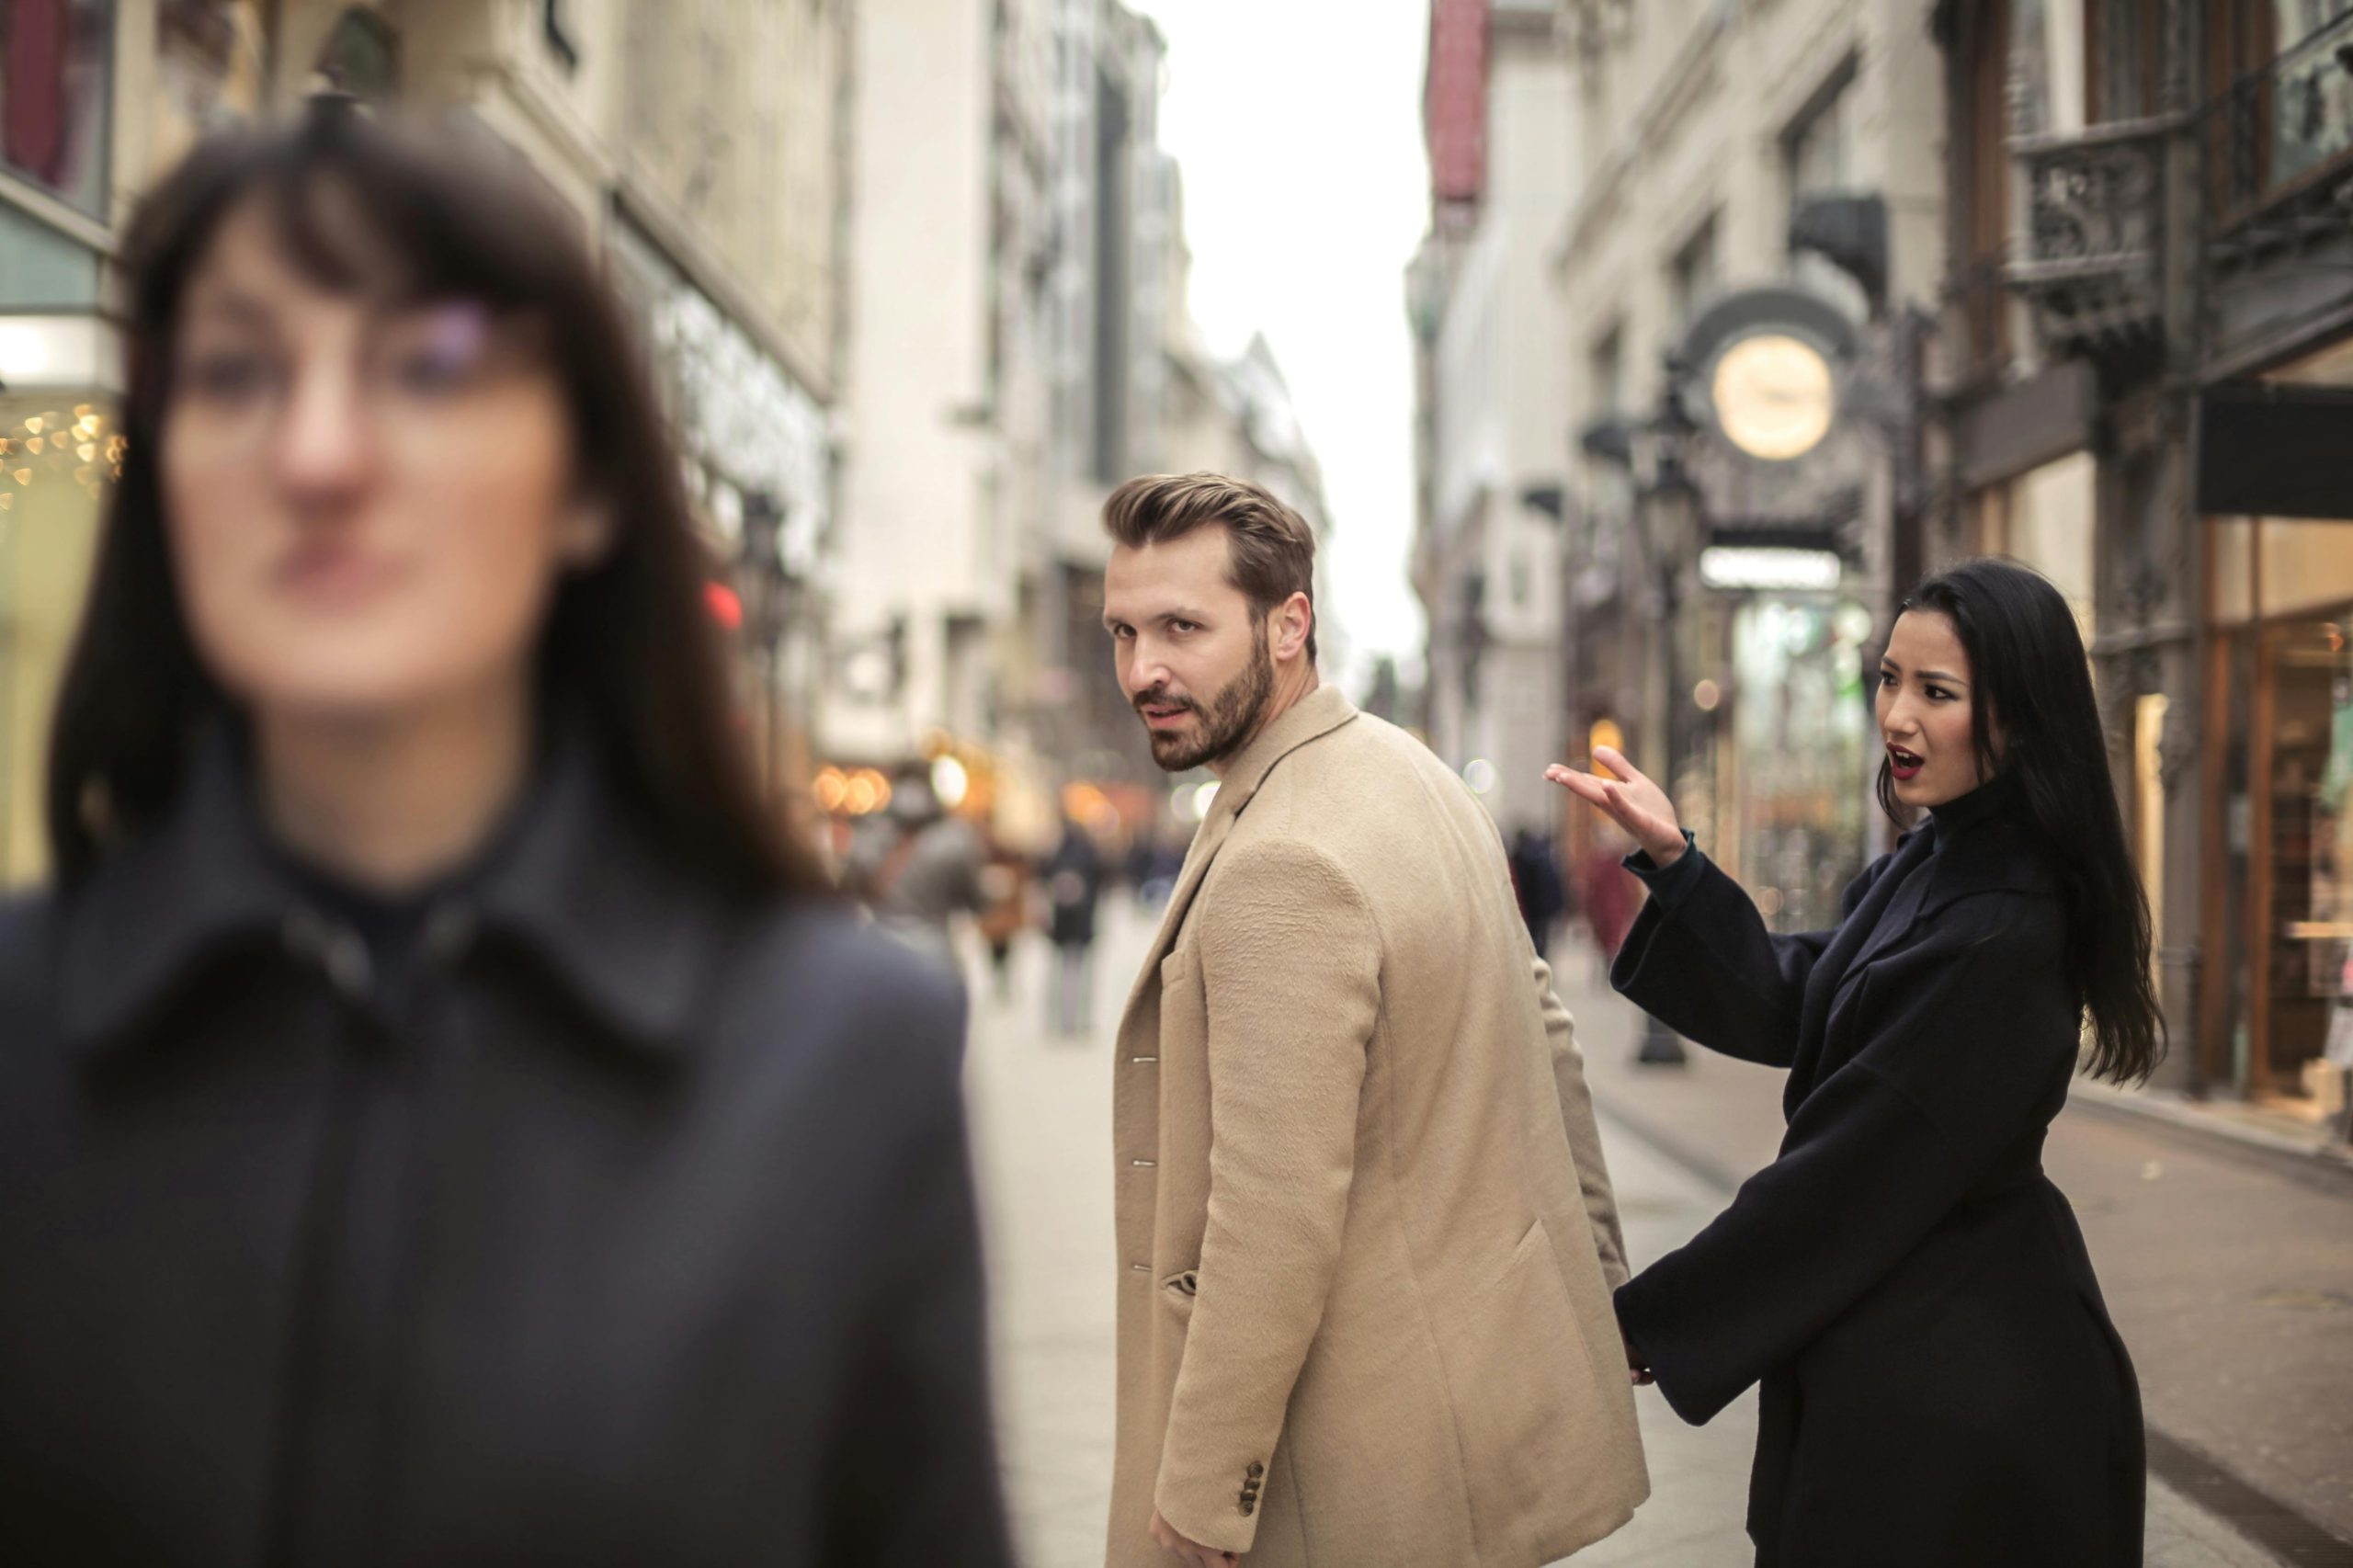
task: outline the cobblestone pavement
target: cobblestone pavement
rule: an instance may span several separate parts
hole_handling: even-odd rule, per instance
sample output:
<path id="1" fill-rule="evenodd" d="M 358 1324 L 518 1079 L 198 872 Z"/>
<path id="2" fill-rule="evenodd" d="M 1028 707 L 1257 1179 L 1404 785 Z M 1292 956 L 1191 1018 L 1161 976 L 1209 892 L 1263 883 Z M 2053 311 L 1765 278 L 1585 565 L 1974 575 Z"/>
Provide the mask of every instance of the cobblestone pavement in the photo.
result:
<path id="1" fill-rule="evenodd" d="M 1097 1568 L 1102 1558 L 1111 1468 L 1115 1275 L 1109 1166 L 1110 1031 L 1152 930 L 1153 920 L 1115 894 L 1107 900 L 1094 980 L 1093 1028 L 1074 1040 L 1055 1038 L 1046 1026 L 1047 948 L 1036 941 L 1017 951 L 1008 994 L 999 995 L 978 964 L 969 1083 L 991 1271 L 996 1382 L 1006 1483 L 1024 1562 L 1030 1568 Z M 1753 1394 L 1703 1429 L 1681 1425 L 1652 1391 L 1640 1397 L 1654 1496 L 1627 1528 L 1577 1556 L 1576 1568 L 1747 1568 L 1753 1556 L 1741 1524 L 1754 1416 Z M 1678 1245 L 1722 1206 L 1722 1189 L 1607 1115 L 1603 1131 L 1637 1264 Z M 2149 1568 L 2266 1568 L 2279 1561 L 2161 1483 L 2152 1485 Z M 1614 1049 L 1625 1024 L 1591 1004 L 1591 1050 Z"/>

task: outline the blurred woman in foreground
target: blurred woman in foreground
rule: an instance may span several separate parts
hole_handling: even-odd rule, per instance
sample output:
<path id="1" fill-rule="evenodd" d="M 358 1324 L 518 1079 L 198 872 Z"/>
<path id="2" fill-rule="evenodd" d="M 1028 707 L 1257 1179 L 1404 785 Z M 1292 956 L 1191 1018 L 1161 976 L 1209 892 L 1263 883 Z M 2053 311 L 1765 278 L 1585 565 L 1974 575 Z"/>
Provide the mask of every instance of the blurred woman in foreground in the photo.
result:
<path id="1" fill-rule="evenodd" d="M 321 108 L 301 129 L 212 140 L 151 197 L 133 231 L 129 449 L 56 722 L 48 794 L 58 886 L 0 915 L 0 1556 L 21 1562 L 995 1565 L 1007 1561 L 987 1431 L 979 1265 L 959 1093 L 961 1005 L 949 983 L 835 908 L 810 858 L 777 832 L 737 752 L 677 464 L 627 337 L 574 221 L 494 148 Z"/>

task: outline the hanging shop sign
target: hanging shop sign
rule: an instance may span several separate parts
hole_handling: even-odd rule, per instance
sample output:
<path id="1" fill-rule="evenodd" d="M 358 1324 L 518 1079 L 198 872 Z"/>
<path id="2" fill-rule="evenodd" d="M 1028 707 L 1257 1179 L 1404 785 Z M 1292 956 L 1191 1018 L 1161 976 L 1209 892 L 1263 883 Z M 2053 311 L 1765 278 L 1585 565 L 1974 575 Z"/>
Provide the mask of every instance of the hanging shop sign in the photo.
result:
<path id="1" fill-rule="evenodd" d="M 813 574 L 830 517 L 831 429 L 825 410 L 775 357 L 677 268 L 652 240 L 624 222 L 616 233 L 616 249 L 642 312 L 679 435 L 711 522 L 731 538 L 740 530 L 743 496 L 763 492 L 781 507 L 779 552 L 786 573 L 804 579 Z"/>

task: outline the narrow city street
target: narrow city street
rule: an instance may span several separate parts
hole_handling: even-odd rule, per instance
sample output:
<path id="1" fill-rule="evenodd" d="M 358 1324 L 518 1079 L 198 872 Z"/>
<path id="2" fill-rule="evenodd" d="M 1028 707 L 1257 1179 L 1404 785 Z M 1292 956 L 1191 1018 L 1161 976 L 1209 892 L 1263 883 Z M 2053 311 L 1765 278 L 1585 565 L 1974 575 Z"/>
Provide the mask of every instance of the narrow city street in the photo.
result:
<path id="1" fill-rule="evenodd" d="M 1008 994 L 999 996 L 984 977 L 975 994 L 969 1080 L 991 1270 L 1003 1461 L 1017 1534 L 1027 1568 L 1093 1568 L 1101 1562 L 1111 1465 L 1114 1346 L 1112 1242 L 1108 1120 L 1110 1033 L 1154 921 L 1120 893 L 1107 896 L 1095 970 L 1092 1030 L 1074 1040 L 1055 1038 L 1045 1026 L 1049 948 L 1033 939 L 1017 950 Z M 1600 976 L 1572 954 L 1563 983 L 1588 1045 L 1630 1248 L 1639 1263 L 1678 1245 L 1722 1205 L 1724 1178 L 1742 1160 L 1769 1157 L 1772 1146 L 1733 1106 L 1755 1099 L 1738 1093 L 1704 1103 L 1688 1092 L 1698 1078 L 1640 1079 L 1622 1069 L 1632 1023 L 1620 1003 L 1593 989 Z M 1640 1398 L 1654 1495 L 1629 1528 L 1578 1556 L 1577 1563 L 1625 1568 L 1745 1568 L 1754 1558 L 1741 1524 L 1755 1406 L 1752 1393 L 1704 1429 L 1685 1426 L 1648 1391 Z M 2197 1505 L 2161 1476 L 2152 1476 L 2149 1568 L 2246 1568 L 2328 1562 L 2328 1556 L 2268 1550 L 2209 1509 L 2231 1506 L 2229 1494 Z M 2116 1259 L 2095 1233 L 2095 1246 L 2157 1414 L 2187 1403 L 2156 1392 L 2188 1381 L 2164 1359 L 2182 1353 L 2158 1320 L 2179 1312 L 2178 1290 L 2155 1311 L 2138 1311 L 2127 1292 L 2141 1290 L 2154 1270 Z M 1679 1092 L 1691 1124 L 1680 1147 L 1646 1118 L 1673 1118 Z M 2241 1345 L 2237 1355 L 2253 1363 L 2279 1353 Z M 2134 1131 L 2100 1124 L 2098 1136 L 2130 1137 Z M 2175 1259 L 2170 1267 L 2201 1273 L 2195 1260 Z M 1713 1151 L 1717 1163 L 1689 1157 L 1689 1150 Z"/>

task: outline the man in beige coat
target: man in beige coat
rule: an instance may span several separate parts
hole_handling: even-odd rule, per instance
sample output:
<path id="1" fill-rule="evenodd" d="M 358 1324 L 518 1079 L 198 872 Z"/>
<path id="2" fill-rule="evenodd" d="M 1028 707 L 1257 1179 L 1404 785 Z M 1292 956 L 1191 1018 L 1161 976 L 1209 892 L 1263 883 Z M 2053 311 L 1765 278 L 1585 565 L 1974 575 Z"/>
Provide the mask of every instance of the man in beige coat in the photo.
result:
<path id="1" fill-rule="evenodd" d="M 1222 779 L 1121 1023 L 1114 1065 L 1119 1301 L 1118 1429 L 1108 1568 L 1228 1568 L 1246 1553 L 1250 1568 L 1538 1568 L 1610 1533 L 1648 1494 L 1626 1359 L 1609 1300 L 1628 1267 L 1572 1025 L 1518 917 L 1497 832 L 1459 779 L 1421 744 L 1316 682 L 1312 596 L 1313 536 L 1298 515 L 1255 484 L 1199 475 L 1131 481 L 1109 500 L 1106 616 L 1123 687 L 1168 770 L 1208 766 Z"/>

